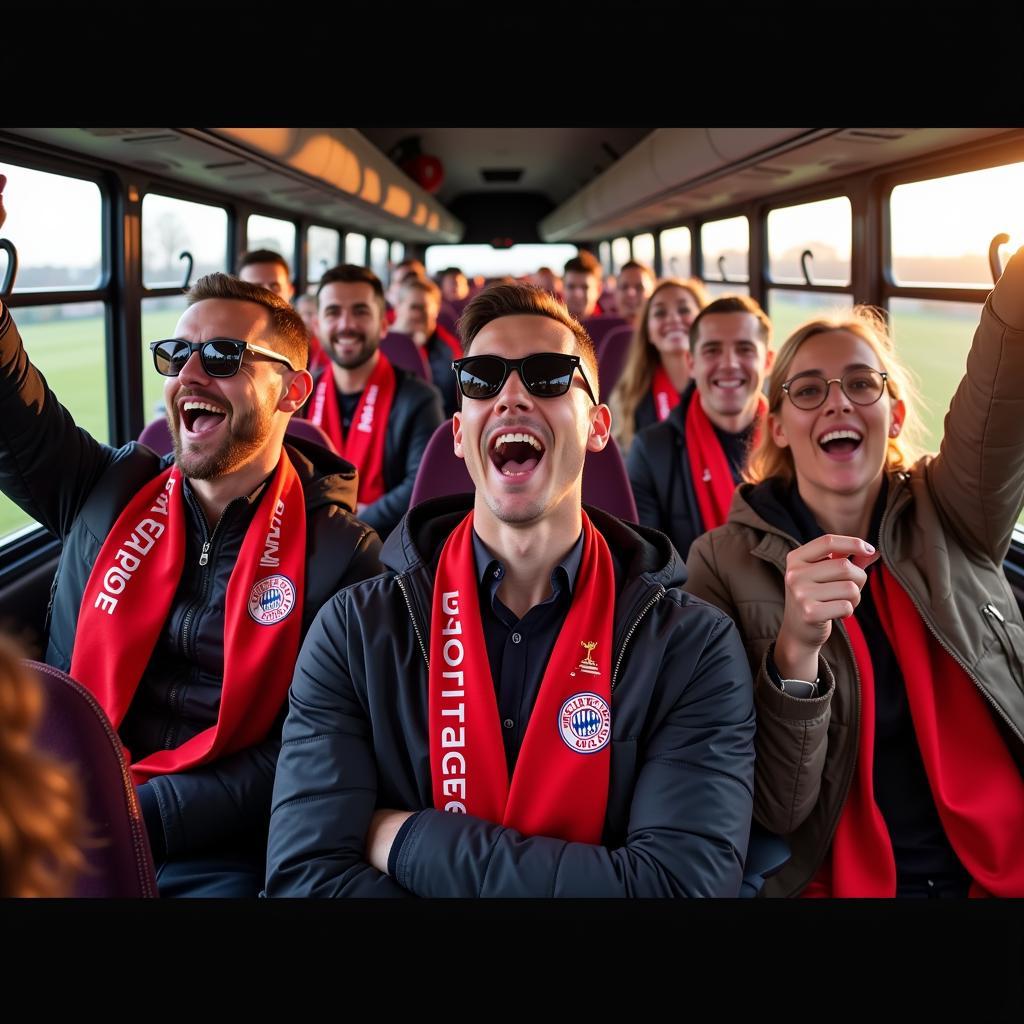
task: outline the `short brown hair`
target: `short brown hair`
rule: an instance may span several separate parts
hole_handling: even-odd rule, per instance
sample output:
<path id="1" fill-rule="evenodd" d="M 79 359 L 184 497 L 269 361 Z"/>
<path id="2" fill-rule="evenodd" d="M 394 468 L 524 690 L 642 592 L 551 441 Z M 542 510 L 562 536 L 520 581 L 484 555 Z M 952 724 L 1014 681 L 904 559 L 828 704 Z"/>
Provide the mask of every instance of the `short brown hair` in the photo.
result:
<path id="1" fill-rule="evenodd" d="M 410 291 L 418 291 L 425 292 L 433 296 L 439 304 L 442 296 L 439 286 L 432 280 L 408 274 L 400 283 L 398 291 L 399 301 L 405 298 Z"/>
<path id="2" fill-rule="evenodd" d="M 288 301 L 265 288 L 222 273 L 211 273 L 198 279 L 185 294 L 189 306 L 208 299 L 226 299 L 251 302 L 264 307 L 270 315 L 272 339 L 280 353 L 288 358 L 296 369 L 307 368 L 309 357 L 308 332 L 301 317 Z"/>
<path id="3" fill-rule="evenodd" d="M 569 260 L 565 265 L 563 275 L 572 272 L 583 273 L 592 276 L 596 276 L 599 280 L 602 276 L 602 266 L 595 256 L 587 250 L 581 250 L 576 257 Z"/>
<path id="4" fill-rule="evenodd" d="M 723 296 L 711 302 L 702 309 L 691 325 L 689 333 L 689 342 L 691 350 L 695 348 L 699 334 L 699 325 L 704 317 L 715 314 L 729 314 L 736 313 L 753 315 L 758 322 L 760 338 L 767 348 L 771 346 L 772 332 L 771 321 L 757 302 L 748 296 L 736 294 Z"/>
<path id="5" fill-rule="evenodd" d="M 655 278 L 655 274 L 651 268 L 642 262 L 634 259 L 630 259 L 622 265 L 619 272 L 620 276 L 623 271 L 630 269 L 638 269 L 653 279 Z"/>
<path id="6" fill-rule="evenodd" d="M 281 265 L 290 279 L 291 271 L 286 261 L 282 255 L 272 250 L 263 249 L 245 252 L 239 257 L 238 268 L 240 272 L 244 267 L 255 264 L 274 263 Z"/>
<path id="7" fill-rule="evenodd" d="M 561 324 L 572 332 L 582 362 L 586 369 L 586 375 L 596 397 L 600 399 L 597 357 L 593 342 L 585 328 L 568 313 L 567 309 L 546 290 L 531 285 L 512 283 L 491 285 L 470 300 L 458 321 L 458 330 L 465 355 L 469 354 L 473 340 L 486 325 L 497 319 L 509 316 L 528 315 L 544 316 Z"/>
<path id="8" fill-rule="evenodd" d="M 386 312 L 386 305 L 383 286 L 378 276 L 369 268 L 354 264 L 342 264 L 326 270 L 320 280 L 316 295 L 318 297 L 326 285 L 332 283 L 364 283 L 370 285 L 382 315 Z"/>

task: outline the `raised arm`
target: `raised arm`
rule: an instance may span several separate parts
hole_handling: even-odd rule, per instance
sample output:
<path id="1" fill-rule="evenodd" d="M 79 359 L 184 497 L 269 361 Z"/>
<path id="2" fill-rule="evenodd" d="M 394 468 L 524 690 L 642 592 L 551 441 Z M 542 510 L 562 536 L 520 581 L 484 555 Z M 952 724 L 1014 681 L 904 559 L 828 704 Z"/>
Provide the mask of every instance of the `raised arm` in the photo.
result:
<path id="1" fill-rule="evenodd" d="M 113 459 L 115 450 L 101 444 L 75 425 L 70 413 L 57 401 L 41 374 L 30 363 L 9 309 L 0 301 L 0 490 L 27 513 L 62 539 L 66 536 L 79 509 L 100 475 Z M 2 194 L 7 182 L 6 176 L 0 174 L 0 228 L 7 217 Z"/>
<path id="2" fill-rule="evenodd" d="M 967 370 L 949 407 L 939 455 L 931 462 L 927 474 L 928 484 L 938 507 L 963 543 L 998 564 L 1004 559 L 1012 536 L 1012 529 L 1024 501 L 1024 247 L 1012 257 L 985 304 L 967 361 Z"/>

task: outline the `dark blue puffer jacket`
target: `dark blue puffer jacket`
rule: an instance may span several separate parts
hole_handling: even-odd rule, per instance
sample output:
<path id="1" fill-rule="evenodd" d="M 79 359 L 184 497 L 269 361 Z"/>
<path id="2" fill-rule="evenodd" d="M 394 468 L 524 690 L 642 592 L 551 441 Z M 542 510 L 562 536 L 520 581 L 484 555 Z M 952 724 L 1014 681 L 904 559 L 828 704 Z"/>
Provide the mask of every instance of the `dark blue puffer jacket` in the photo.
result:
<path id="1" fill-rule="evenodd" d="M 602 846 L 524 835 L 478 818 L 433 811 L 427 728 L 427 660 L 433 579 L 442 543 L 471 507 L 469 495 L 430 501 L 413 508 L 386 543 L 381 557 L 388 572 L 339 592 L 321 611 L 305 641 L 296 666 L 273 795 L 266 892 L 268 896 L 600 897 L 623 896 L 735 896 L 739 893 L 752 813 L 754 722 L 751 679 L 744 651 L 732 621 L 718 610 L 680 591 L 686 571 L 667 538 L 655 531 L 629 525 L 594 508 L 586 510 L 611 547 L 616 574 L 611 775 Z M 366 864 L 364 844 L 370 817 L 378 807 L 420 811 L 401 845 L 395 879 Z"/>

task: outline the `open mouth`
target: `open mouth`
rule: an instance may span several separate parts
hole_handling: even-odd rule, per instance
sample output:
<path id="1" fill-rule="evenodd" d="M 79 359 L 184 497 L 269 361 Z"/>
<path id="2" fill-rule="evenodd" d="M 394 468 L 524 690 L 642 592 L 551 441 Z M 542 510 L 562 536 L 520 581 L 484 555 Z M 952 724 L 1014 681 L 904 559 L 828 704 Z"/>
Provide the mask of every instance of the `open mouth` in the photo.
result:
<path id="1" fill-rule="evenodd" d="M 196 434 L 204 434 L 216 428 L 220 423 L 226 419 L 226 411 L 220 407 L 204 400 L 188 399 L 181 403 L 180 409 L 182 422 L 189 433 Z"/>
<path id="2" fill-rule="evenodd" d="M 741 389 L 745 386 L 745 380 L 741 378 L 724 378 L 722 379 L 716 379 L 711 382 L 716 386 L 721 389 L 729 391 L 737 391 Z"/>
<path id="3" fill-rule="evenodd" d="M 532 433 L 519 431 L 497 434 L 490 447 L 490 458 L 495 467 L 503 476 L 514 478 L 527 476 L 535 469 L 544 456 L 545 450 L 543 443 Z"/>
<path id="4" fill-rule="evenodd" d="M 818 439 L 819 446 L 829 455 L 835 457 L 848 457 L 858 450 L 863 441 L 862 435 L 857 431 L 849 429 L 832 430 Z"/>

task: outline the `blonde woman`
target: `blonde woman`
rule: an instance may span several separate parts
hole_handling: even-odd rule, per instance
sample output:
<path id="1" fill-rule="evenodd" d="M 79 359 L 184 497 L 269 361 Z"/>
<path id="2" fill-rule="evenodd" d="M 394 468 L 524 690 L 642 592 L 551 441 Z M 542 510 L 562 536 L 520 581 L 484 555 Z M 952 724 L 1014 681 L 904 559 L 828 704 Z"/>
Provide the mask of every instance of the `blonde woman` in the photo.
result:
<path id="1" fill-rule="evenodd" d="M 689 347 L 689 330 L 695 318 L 708 303 L 709 297 L 700 281 L 673 279 L 660 281 L 641 309 L 630 345 L 630 351 L 620 379 L 610 398 L 610 405 L 613 411 L 613 432 L 623 452 L 627 451 L 636 433 L 645 427 L 664 420 L 679 401 L 691 380 L 685 355 Z"/>
<path id="2" fill-rule="evenodd" d="M 793 857 L 765 886 L 767 896 L 1024 896 L 1024 622 L 1001 569 L 1024 494 L 1024 254 L 1023 249 L 1013 258 L 983 309 L 964 377 L 951 405 L 939 454 L 914 458 L 912 397 L 883 322 L 866 310 L 805 324 L 780 348 L 771 377 L 768 424 L 723 526 L 697 540 L 689 553 L 687 590 L 727 610 L 740 628 L 753 670 L 758 717 L 755 816 L 765 827 L 788 838 Z"/>

